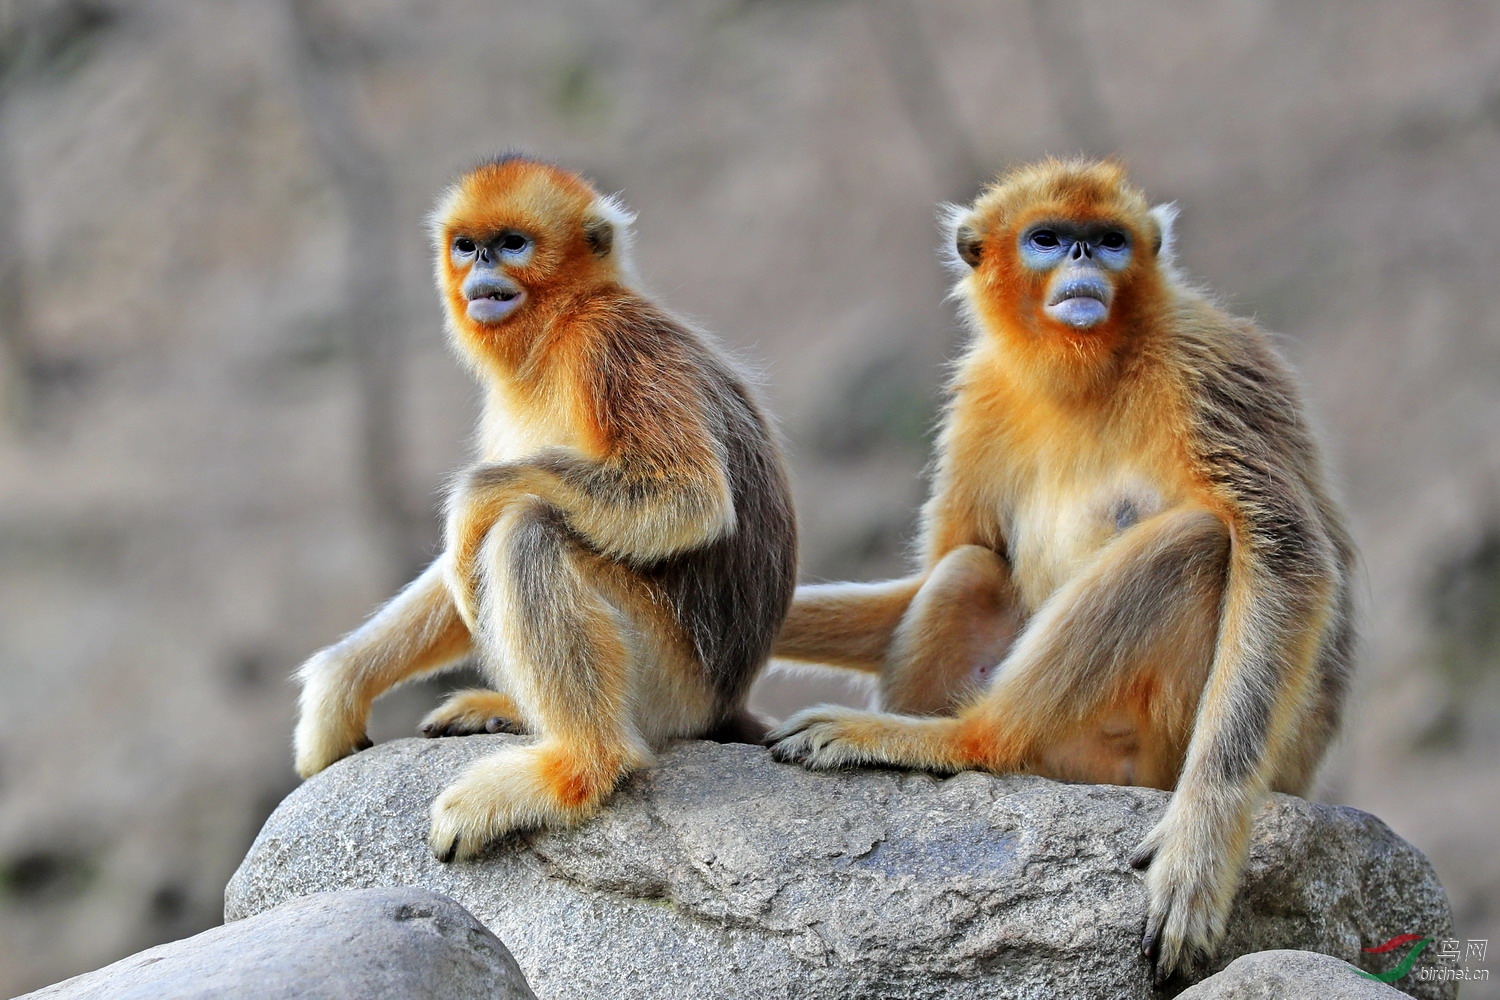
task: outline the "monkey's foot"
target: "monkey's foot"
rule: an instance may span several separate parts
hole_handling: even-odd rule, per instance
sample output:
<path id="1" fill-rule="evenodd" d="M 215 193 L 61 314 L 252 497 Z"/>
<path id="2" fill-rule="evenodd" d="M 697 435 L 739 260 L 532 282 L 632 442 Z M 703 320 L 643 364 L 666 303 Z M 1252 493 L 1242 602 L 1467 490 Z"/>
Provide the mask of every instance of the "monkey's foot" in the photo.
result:
<path id="1" fill-rule="evenodd" d="M 1131 865 L 1138 869 L 1146 869 L 1147 913 L 1142 950 L 1153 971 L 1155 986 L 1163 987 L 1176 975 L 1186 975 L 1202 967 L 1212 956 L 1224 932 L 1229 907 L 1236 886 L 1238 870 L 1226 857 L 1223 845 L 1193 846 L 1174 834 L 1165 818 L 1147 837 L 1132 855 Z"/>
<path id="2" fill-rule="evenodd" d="M 306 779 L 341 759 L 374 745 L 362 728 L 335 727 L 322 724 L 315 720 L 303 720 L 297 727 L 294 739 L 294 767 L 299 776 Z"/>
<path id="3" fill-rule="evenodd" d="M 341 759 L 372 745 L 365 731 L 366 714 L 343 693 L 346 686 L 342 661 L 328 648 L 312 656 L 300 669 L 298 675 L 303 684 L 298 720 L 294 733 L 294 767 L 301 778 L 308 778 Z"/>
<path id="4" fill-rule="evenodd" d="M 969 763 L 960 759 L 957 742 L 958 721 L 951 718 L 923 718 L 876 713 L 826 705 L 799 712 L 768 735 L 773 758 L 819 770 L 843 769 L 867 765 L 883 765 L 944 772 L 962 770 Z"/>
<path id="5" fill-rule="evenodd" d="M 644 748 L 592 754 L 553 741 L 536 745 L 503 750 L 478 760 L 438 796 L 432 807 L 429 846 L 439 861 L 467 860 L 480 854 L 486 846 L 513 832 L 547 826 L 572 826 L 596 812 L 625 774 L 650 760 Z"/>
<path id="6" fill-rule="evenodd" d="M 454 693 L 441 705 L 429 713 L 420 723 L 420 732 L 427 737 L 461 736 L 486 733 L 524 734 L 527 730 L 519 720 L 522 714 L 512 698 L 501 692 L 484 689 L 469 689 Z"/>

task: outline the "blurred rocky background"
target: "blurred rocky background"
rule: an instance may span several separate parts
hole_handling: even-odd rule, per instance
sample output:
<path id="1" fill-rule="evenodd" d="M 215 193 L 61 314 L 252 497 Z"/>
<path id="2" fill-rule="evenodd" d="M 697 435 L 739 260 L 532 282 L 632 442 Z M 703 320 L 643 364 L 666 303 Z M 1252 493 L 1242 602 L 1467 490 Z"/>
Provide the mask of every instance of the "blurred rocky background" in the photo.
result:
<path id="1" fill-rule="evenodd" d="M 1430 855 L 1452 896 L 1460 938 L 1500 938 L 1500 394 L 1500 6 L 1487 2 L 1232 0 L 1200 3 L 908 0 L 557 0 L 549 4 L 471 0 L 0 0 L 0 994 L 30 989 L 218 922 L 224 884 L 270 809 L 291 787 L 292 668 L 356 623 L 436 552 L 436 489 L 463 456 L 476 393 L 443 344 L 422 218 L 442 185 L 470 161 L 517 146 L 585 170 L 640 211 L 638 265 L 648 287 L 759 368 L 791 446 L 808 579 L 876 578 L 903 571 L 945 363 L 960 342 L 936 253 L 935 204 L 970 199 L 997 168 L 1049 153 L 1118 153 L 1153 197 L 1182 203 L 1181 260 L 1234 308 L 1278 330 L 1307 382 L 1362 542 L 1366 638 L 1357 693 L 1321 796 L 1372 811 Z M 774 714 L 821 697 L 864 698 L 855 688 L 786 675 L 763 681 L 758 700 Z M 452 678 L 399 691 L 378 705 L 375 737 L 405 734 Z"/>

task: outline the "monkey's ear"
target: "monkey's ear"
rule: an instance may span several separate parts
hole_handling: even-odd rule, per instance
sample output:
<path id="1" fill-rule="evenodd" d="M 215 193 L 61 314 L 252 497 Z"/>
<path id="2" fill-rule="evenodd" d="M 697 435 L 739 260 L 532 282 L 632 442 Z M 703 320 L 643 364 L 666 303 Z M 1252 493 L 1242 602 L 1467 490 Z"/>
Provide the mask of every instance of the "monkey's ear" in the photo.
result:
<path id="1" fill-rule="evenodd" d="M 631 238 L 631 228 L 636 216 L 615 196 L 600 196 L 590 205 L 583 222 L 583 231 L 586 242 L 595 255 L 602 258 L 613 254 L 622 267 L 628 267 L 627 253 Z"/>
<path id="2" fill-rule="evenodd" d="M 982 258 L 983 242 L 972 226 L 966 224 L 960 226 L 955 233 L 955 250 L 959 257 L 972 268 L 977 268 Z"/>
<path id="3" fill-rule="evenodd" d="M 1179 207 L 1174 203 L 1162 203 L 1152 208 L 1149 213 L 1156 226 L 1156 234 L 1154 242 L 1154 250 L 1160 262 L 1170 264 L 1175 259 L 1175 223 L 1179 213 Z"/>
<path id="4" fill-rule="evenodd" d="M 597 217 L 590 217 L 584 221 L 584 234 L 585 240 L 594 254 L 601 257 L 607 256 L 611 252 L 614 242 L 614 226 L 609 220 Z"/>
<path id="5" fill-rule="evenodd" d="M 983 242 L 966 206 L 946 204 L 939 207 L 939 223 L 950 238 L 944 250 L 944 256 L 950 268 L 959 274 L 963 274 L 979 265 L 982 257 Z"/>

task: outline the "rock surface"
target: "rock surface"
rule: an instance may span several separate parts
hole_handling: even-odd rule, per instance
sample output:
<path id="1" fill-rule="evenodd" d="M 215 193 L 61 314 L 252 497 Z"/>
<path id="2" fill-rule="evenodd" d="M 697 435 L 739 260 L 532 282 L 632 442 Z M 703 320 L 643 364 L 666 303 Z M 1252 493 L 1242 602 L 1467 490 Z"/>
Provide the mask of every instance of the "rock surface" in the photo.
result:
<path id="1" fill-rule="evenodd" d="M 289 901 L 249 919 L 147 950 L 103 968 L 26 995 L 35 1000 L 213 1000 L 226 997 L 254 997 L 258 1000 L 379 1000 L 383 998 L 450 1000 L 536 1000 L 506 947 L 469 912 L 452 900 L 423 888 L 401 887 L 321 893 Z"/>
<path id="2" fill-rule="evenodd" d="M 1273 950 L 1241 956 L 1221 972 L 1179 994 L 1178 1000 L 1384 1000 L 1399 1000 L 1405 995 L 1391 986 L 1361 977 L 1350 964 L 1329 956 L 1305 951 Z"/>
<path id="3" fill-rule="evenodd" d="M 1163 810 L 1168 796 L 1154 790 L 1063 784 L 1033 777 L 964 773 L 947 779 L 880 769 L 826 775 L 774 763 L 762 748 L 683 741 L 626 783 L 603 815 L 577 830 L 533 833 L 498 846 L 476 863 L 445 866 L 432 859 L 425 842 L 428 804 L 466 763 L 521 736 L 388 742 L 341 762 L 293 792 L 269 819 L 226 891 L 226 918 L 246 918 L 302 893 L 395 883 L 427 886 L 459 900 L 508 944 L 538 995 L 549 1000 L 728 997 L 779 1000 L 788 996 L 866 998 L 1151 997 L 1147 968 L 1139 952 L 1145 905 L 1142 881 L 1125 860 Z M 1278 947 L 1316 950 L 1359 963 L 1362 948 L 1408 932 L 1452 936 L 1446 895 L 1425 858 L 1374 816 L 1276 795 L 1257 818 L 1252 851 L 1222 959 Z M 1447 984 L 1421 984 L 1424 998 L 1454 995 Z"/>

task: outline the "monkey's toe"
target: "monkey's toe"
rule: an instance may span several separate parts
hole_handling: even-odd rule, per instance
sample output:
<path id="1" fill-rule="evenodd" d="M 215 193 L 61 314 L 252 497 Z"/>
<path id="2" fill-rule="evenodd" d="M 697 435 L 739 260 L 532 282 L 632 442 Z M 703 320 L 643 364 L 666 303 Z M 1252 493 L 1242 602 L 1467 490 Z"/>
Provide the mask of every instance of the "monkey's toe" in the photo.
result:
<path id="1" fill-rule="evenodd" d="M 524 734 L 526 729 L 517 719 L 520 713 L 518 707 L 510 697 L 500 692 L 481 689 L 472 689 L 455 693 L 425 717 L 419 727 L 422 735 L 429 738 L 450 737 L 497 733 Z"/>

